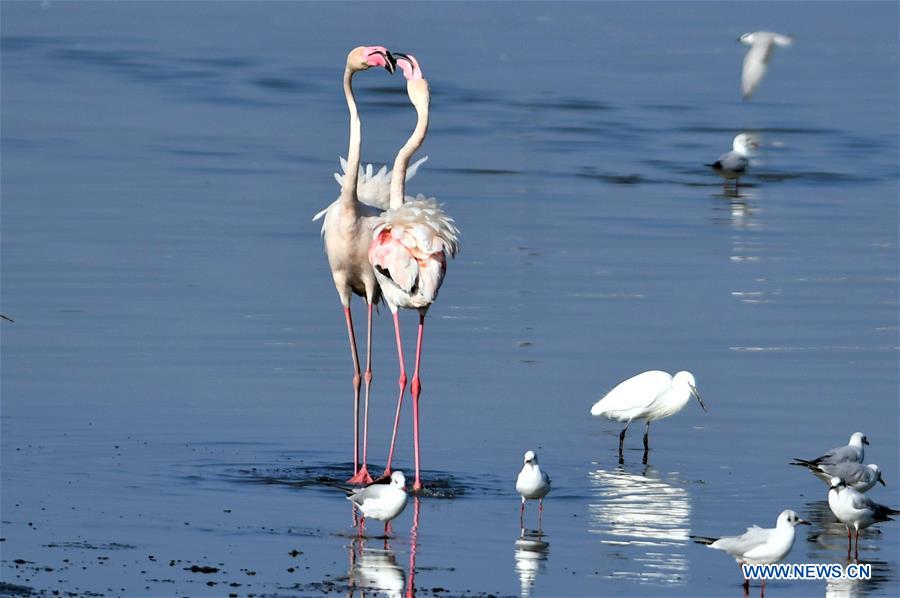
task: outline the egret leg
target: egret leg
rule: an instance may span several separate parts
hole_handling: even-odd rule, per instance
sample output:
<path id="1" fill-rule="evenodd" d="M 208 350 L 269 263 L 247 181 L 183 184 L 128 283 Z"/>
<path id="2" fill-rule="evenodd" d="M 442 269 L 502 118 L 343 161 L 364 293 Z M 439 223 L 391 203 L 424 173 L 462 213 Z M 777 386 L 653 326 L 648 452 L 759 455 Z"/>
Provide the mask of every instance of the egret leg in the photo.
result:
<path id="1" fill-rule="evenodd" d="M 415 479 L 413 488 L 416 492 L 422 489 L 422 485 L 420 477 L 420 460 L 419 437 L 419 416 L 418 411 L 419 399 L 421 391 L 421 383 L 419 373 L 424 327 L 425 314 L 420 312 L 414 373 L 411 385 L 411 392 L 413 400 L 414 435 Z"/>
<path id="2" fill-rule="evenodd" d="M 650 424 L 650 420 L 647 420 L 645 428 L 645 432 L 643 438 L 644 451 L 643 458 L 643 464 L 647 464 L 648 457 L 649 445 L 648 440 Z"/>
<path id="3" fill-rule="evenodd" d="M 359 406 L 361 381 L 360 368 L 354 331 L 351 314 L 349 306 L 345 306 L 344 310 L 350 345 L 351 353 L 354 369 L 354 375 L 352 380 L 354 389 L 354 420 L 353 424 L 354 432 L 354 475 L 348 481 L 350 484 L 358 472 L 359 464 Z"/>
<path id="4" fill-rule="evenodd" d="M 367 464 L 367 435 L 369 404 L 370 390 L 372 379 L 371 363 L 372 363 L 371 353 L 372 345 L 372 313 L 373 307 L 372 303 L 367 303 L 367 343 L 366 370 L 364 375 L 365 385 L 364 403 L 365 409 L 363 428 L 362 466 L 348 482 L 355 484 L 370 484 L 373 480 L 368 471 Z"/>
<path id="5" fill-rule="evenodd" d="M 391 475 L 391 466 L 398 428 L 401 410 L 403 396 L 407 382 L 407 377 L 405 371 L 404 358 L 400 333 L 398 313 L 394 311 L 393 316 L 396 343 L 400 368 L 400 373 L 398 381 L 399 393 L 391 442 L 387 464 L 382 477 L 387 477 Z"/>
<path id="6" fill-rule="evenodd" d="M 619 436 L 619 464 L 623 464 L 624 462 L 623 447 L 625 435 L 628 428 L 631 422 L 627 422 L 625 428 L 621 432 Z"/>

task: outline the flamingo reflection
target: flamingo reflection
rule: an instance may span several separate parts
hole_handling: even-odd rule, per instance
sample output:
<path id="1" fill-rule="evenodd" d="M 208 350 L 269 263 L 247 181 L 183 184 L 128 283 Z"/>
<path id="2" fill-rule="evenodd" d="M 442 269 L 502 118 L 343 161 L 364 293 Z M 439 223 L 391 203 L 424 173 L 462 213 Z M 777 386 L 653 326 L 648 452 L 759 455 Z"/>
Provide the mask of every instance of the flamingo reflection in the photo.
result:
<path id="1" fill-rule="evenodd" d="M 420 500 L 418 496 L 414 496 L 414 501 L 413 524 L 410 533 L 410 545 L 409 568 L 409 574 L 406 595 L 409 598 L 415 598 L 415 570 L 416 554 L 418 538 L 419 512 L 420 504 Z"/>

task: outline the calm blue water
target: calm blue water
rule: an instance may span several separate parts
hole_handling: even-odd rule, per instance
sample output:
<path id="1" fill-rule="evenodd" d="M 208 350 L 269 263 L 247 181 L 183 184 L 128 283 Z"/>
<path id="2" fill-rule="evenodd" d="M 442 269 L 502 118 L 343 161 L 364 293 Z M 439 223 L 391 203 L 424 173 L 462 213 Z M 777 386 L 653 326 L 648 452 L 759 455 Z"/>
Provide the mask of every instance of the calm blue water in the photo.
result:
<path id="1" fill-rule="evenodd" d="M 791 507 L 815 524 L 798 535 L 789 562 L 845 562 L 845 535 L 827 510 L 825 485 L 788 463 L 792 457 L 812 457 L 863 430 L 871 441 L 866 461 L 880 464 L 888 487 L 871 490 L 874 500 L 898 507 L 898 9 L 896 3 L 584 4 L 2 3 L 2 287 L 2 348 L 2 582 L 42 590 L 123 595 L 323 594 L 327 592 L 438 595 L 742 595 L 737 567 L 727 556 L 690 542 L 688 535 L 736 534 L 753 523 L 771 527 L 780 510 Z M 337 195 L 332 174 L 347 146 L 347 115 L 339 81 L 347 51 L 362 43 L 416 53 L 432 87 L 432 122 L 423 152 L 431 157 L 409 190 L 438 196 L 463 230 L 463 245 L 427 322 L 423 368 L 423 455 L 426 474 L 445 498 L 425 496 L 397 519 L 386 550 L 376 521 L 358 539 L 349 504 L 315 478 L 345 475 L 351 455 L 351 376 L 342 317 L 312 215 Z M 617 424 L 590 418 L 589 406 L 618 381 L 645 369 L 693 370 L 710 413 L 690 403 L 680 415 L 653 425 L 649 464 L 641 465 L 640 425 L 630 431 L 624 466 L 616 465 Z M 415 123 L 401 77 L 378 71 L 356 77 L 366 161 L 389 162 Z M 875 567 L 871 582 L 769 582 L 768 596 L 895 595 L 900 563 L 900 527 L 888 522 L 862 534 L 859 558 Z M 385 309 L 376 321 L 371 453 L 382 464 L 390 432 L 398 368 Z M 772 56 L 770 71 L 751 102 L 739 100 L 740 33 L 759 29 L 790 33 L 797 41 Z M 535 449 L 555 482 L 540 526 L 530 504 L 524 534 L 519 528 L 515 477 L 527 448 Z M 720 179 L 702 167 L 729 148 L 735 133 L 750 130 L 763 141 L 738 198 L 723 196 Z M 412 463 L 410 416 L 405 411 L 398 464 L 409 473 Z M 403 313 L 410 356 L 415 318 Z"/>

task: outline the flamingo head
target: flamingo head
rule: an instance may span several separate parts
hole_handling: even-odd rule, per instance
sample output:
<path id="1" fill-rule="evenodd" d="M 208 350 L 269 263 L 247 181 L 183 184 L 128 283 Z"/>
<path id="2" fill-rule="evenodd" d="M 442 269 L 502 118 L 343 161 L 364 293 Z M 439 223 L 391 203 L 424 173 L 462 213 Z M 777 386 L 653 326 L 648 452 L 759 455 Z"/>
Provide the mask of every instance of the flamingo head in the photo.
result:
<path id="1" fill-rule="evenodd" d="M 421 80 L 423 75 L 416 58 L 412 54 L 396 53 L 397 64 L 403 72 L 405 78 L 409 81 Z"/>
<path id="2" fill-rule="evenodd" d="M 392 54 L 384 46 L 360 46 L 352 50 L 349 54 L 347 60 L 347 68 L 352 71 L 358 71 L 365 70 L 371 67 L 384 67 L 389 73 L 393 74 L 397 64 Z"/>

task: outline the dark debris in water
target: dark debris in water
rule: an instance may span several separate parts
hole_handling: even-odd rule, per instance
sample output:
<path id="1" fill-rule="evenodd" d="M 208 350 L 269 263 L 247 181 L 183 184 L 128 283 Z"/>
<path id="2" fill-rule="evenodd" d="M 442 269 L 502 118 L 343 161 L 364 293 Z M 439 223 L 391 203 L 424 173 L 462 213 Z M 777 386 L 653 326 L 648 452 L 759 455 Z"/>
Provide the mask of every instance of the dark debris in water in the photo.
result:
<path id="1" fill-rule="evenodd" d="M 344 464 L 329 464 L 314 466 L 245 466 L 223 472 L 224 477 L 232 482 L 265 485 L 282 485 L 297 489 L 310 488 L 319 488 L 331 491 L 336 487 L 343 487 L 352 471 L 352 463 Z M 487 483 L 474 479 L 462 479 L 448 473 L 429 470 L 423 470 L 422 474 L 424 489 L 413 494 L 423 497 L 449 499 L 455 499 L 474 492 L 478 494 L 497 494 L 503 491 L 495 484 Z M 380 471 L 380 467 L 369 467 L 373 471 Z"/>
<path id="2" fill-rule="evenodd" d="M 26 596 L 33 595 L 33 589 L 32 587 L 4 582 L 0 581 L 0 596 Z"/>
<path id="3" fill-rule="evenodd" d="M 71 548 L 89 550 L 128 550 L 137 548 L 134 545 L 114 542 L 109 543 L 93 544 L 88 542 L 78 541 L 68 541 L 66 542 L 54 543 L 43 545 L 48 548 Z"/>

